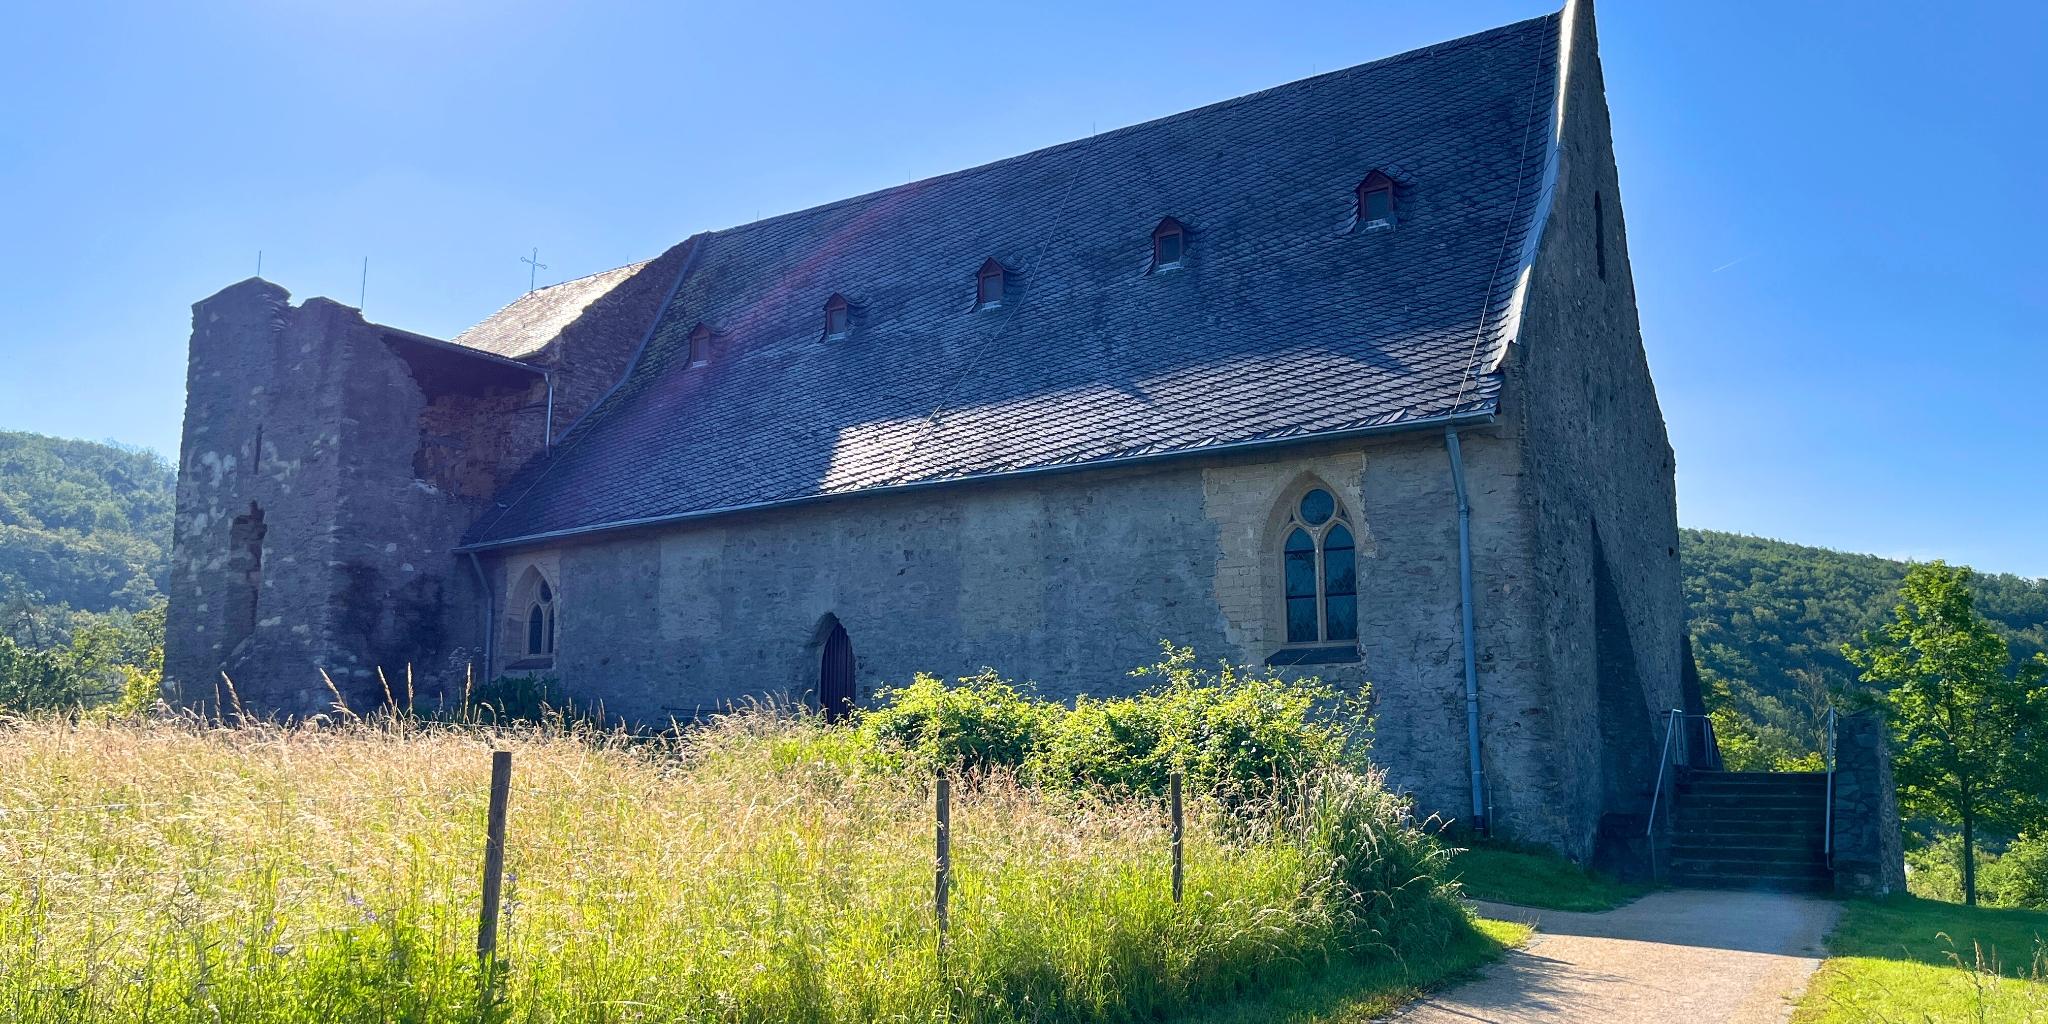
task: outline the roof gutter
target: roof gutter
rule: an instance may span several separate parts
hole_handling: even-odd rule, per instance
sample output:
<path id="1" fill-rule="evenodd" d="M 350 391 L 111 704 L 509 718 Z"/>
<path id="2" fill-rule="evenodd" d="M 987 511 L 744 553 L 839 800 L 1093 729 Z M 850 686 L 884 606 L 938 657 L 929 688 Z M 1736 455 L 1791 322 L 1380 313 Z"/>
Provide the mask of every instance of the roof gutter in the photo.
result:
<path id="1" fill-rule="evenodd" d="M 819 494 L 620 521 L 462 545 L 455 552 L 470 553 L 579 538 L 590 535 L 681 523 L 747 513 L 795 507 L 841 499 L 914 492 L 961 484 L 1154 464 L 1202 456 L 1265 450 L 1315 443 L 1491 425 L 1497 420 L 1494 412 L 1465 412 L 1330 431 L 1037 467 L 977 475 L 936 479 L 832 493 Z"/>
<path id="2" fill-rule="evenodd" d="M 407 342 L 442 351 L 477 359 L 481 361 L 545 376 L 547 371 L 541 367 L 519 360 L 448 341 L 385 325 L 372 324 L 390 339 Z"/>

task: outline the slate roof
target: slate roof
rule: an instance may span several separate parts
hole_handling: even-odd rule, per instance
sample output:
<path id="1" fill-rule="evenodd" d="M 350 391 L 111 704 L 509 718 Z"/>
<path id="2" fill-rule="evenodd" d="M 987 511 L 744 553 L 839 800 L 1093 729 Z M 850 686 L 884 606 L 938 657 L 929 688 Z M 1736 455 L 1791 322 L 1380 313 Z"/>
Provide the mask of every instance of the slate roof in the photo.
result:
<path id="1" fill-rule="evenodd" d="M 867 490 L 1393 425 L 1494 409 L 1500 386 L 1496 357 L 1512 328 L 1513 287 L 1539 228 L 1560 54 L 1555 14 L 925 181 L 695 237 L 677 288 L 633 370 L 551 453 L 516 477 L 466 541 L 475 547 Z M 1363 231 L 1354 222 L 1354 186 L 1376 168 L 1397 180 L 1397 227 Z M 1151 231 L 1167 215 L 1188 229 L 1184 268 L 1149 273 Z M 975 272 L 992 256 L 1013 272 L 1000 309 L 975 310 Z M 838 292 L 856 306 L 849 337 L 825 340 L 822 308 Z M 457 340 L 510 352 L 506 325 L 518 303 Z M 686 337 L 701 322 L 715 332 L 708 356 L 693 366 Z"/>
<path id="2" fill-rule="evenodd" d="M 539 352 L 593 303 L 604 297 L 651 261 L 643 261 L 528 292 L 487 319 L 469 328 L 453 339 L 454 343 L 515 359 L 529 358 Z"/>

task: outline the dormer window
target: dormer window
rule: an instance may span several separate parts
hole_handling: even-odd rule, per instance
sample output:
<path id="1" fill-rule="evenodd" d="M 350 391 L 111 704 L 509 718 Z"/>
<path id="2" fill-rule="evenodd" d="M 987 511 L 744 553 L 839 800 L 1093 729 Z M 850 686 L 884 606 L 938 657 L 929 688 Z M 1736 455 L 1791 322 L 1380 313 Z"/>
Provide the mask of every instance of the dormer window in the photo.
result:
<path id="1" fill-rule="evenodd" d="M 1161 221 L 1153 233 L 1153 252 L 1152 271 L 1158 271 L 1180 268 L 1185 251 L 1185 228 L 1176 220 L 1169 217 Z"/>
<path id="2" fill-rule="evenodd" d="M 1395 224 L 1394 181 L 1382 172 L 1374 170 L 1357 187 L 1356 193 L 1358 222 L 1360 227 L 1369 229 L 1391 227 Z"/>
<path id="3" fill-rule="evenodd" d="M 687 337 L 688 352 L 687 365 L 696 366 L 705 364 L 709 358 L 713 334 L 712 330 L 706 325 L 700 323 L 692 329 Z"/>
<path id="4" fill-rule="evenodd" d="M 850 330 L 850 303 L 841 295 L 835 294 L 828 301 L 825 307 L 825 335 L 828 340 L 844 338 Z"/>
<path id="5" fill-rule="evenodd" d="M 981 310 L 1000 306 L 1005 295 L 1006 271 L 1002 264 L 992 258 L 984 263 L 977 273 L 977 290 L 976 307 Z"/>

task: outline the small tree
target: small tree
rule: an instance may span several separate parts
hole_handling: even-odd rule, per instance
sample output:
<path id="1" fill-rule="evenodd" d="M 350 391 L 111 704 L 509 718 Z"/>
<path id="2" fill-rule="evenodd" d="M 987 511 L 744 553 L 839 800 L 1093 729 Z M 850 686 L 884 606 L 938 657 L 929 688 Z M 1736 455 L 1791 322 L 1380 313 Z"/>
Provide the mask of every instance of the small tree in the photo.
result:
<path id="1" fill-rule="evenodd" d="M 56 652 L 34 650 L 21 646 L 8 636 L 0 635 L 0 712 L 29 712 L 53 709 L 77 703 L 80 694 L 77 679 Z"/>
<path id="2" fill-rule="evenodd" d="M 1965 903 L 1976 905 L 1976 829 L 1981 825 L 2017 830 L 2044 819 L 2048 771 L 2048 694 L 2039 685 L 2047 663 L 2039 659 L 2013 668 L 2007 642 L 1974 610 L 1970 570 L 1937 562 L 1914 566 L 1903 582 L 1893 621 L 1842 651 L 1862 672 L 1861 678 L 1882 688 L 1872 696 L 1890 720 L 1897 748 L 1893 767 L 1904 812 L 1960 826 Z"/>

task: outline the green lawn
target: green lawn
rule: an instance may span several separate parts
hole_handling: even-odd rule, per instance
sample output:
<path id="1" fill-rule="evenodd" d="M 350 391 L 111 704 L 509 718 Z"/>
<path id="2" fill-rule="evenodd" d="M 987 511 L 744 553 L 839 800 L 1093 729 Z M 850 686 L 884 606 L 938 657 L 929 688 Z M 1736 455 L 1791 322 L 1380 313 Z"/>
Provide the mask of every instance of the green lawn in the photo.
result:
<path id="1" fill-rule="evenodd" d="M 1528 939 L 1532 929 L 1522 924 L 1480 919 L 1475 933 L 1434 959 L 1397 965 L 1383 963 L 1367 966 L 1343 962 L 1307 981 L 1264 995 L 1224 1004 L 1176 1020 L 1186 1024 L 1367 1024 L 1426 993 L 1455 982 Z"/>
<path id="2" fill-rule="evenodd" d="M 1537 848 L 1487 844 L 1477 845 L 1458 854 L 1450 867 L 1470 898 L 1541 908 L 1571 911 L 1599 911 L 1621 906 L 1650 890 L 1649 886 L 1617 881 L 1584 868 L 1551 851 Z"/>
<path id="3" fill-rule="evenodd" d="M 1845 904 L 1841 921 L 1828 941 L 1829 958 L 1817 973 L 1793 1020 L 1797 1024 L 1862 1024 L 1870 1022 L 2005 1024 L 2048 1023 L 2048 955 L 2048 911 L 1972 909 L 1955 904 L 1901 896 L 1881 901 L 1853 901 Z"/>

